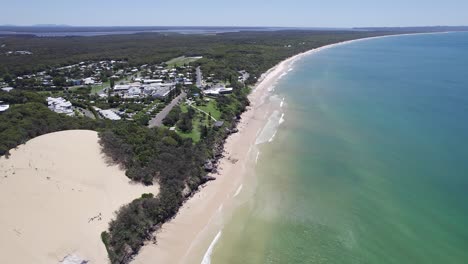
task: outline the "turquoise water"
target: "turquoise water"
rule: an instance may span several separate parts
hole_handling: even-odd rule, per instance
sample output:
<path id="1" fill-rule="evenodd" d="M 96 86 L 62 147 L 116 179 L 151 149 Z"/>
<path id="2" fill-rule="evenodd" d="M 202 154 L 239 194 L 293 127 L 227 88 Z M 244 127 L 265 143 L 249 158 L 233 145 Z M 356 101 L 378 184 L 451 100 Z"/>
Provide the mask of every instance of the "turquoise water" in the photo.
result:
<path id="1" fill-rule="evenodd" d="M 275 92 L 286 99 L 285 120 L 272 143 L 260 146 L 261 154 L 257 171 L 257 183 L 252 197 L 238 208 L 223 230 L 223 234 L 213 253 L 212 263 L 468 263 L 468 33 L 402 36 L 369 40 L 331 48 L 309 56 L 295 64 L 294 69 L 278 84 Z"/>

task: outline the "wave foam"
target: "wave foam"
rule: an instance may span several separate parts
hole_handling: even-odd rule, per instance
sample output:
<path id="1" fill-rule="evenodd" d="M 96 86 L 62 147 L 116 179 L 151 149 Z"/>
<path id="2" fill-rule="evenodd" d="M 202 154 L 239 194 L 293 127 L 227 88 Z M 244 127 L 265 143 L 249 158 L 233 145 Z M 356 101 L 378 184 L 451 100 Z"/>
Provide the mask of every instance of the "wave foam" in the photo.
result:
<path id="1" fill-rule="evenodd" d="M 233 196 L 234 197 L 238 196 L 240 193 L 243 187 L 242 183 L 238 188 Z"/>
<path id="2" fill-rule="evenodd" d="M 274 133 L 268 141 L 268 142 L 272 142 L 273 141 L 275 136 L 276 136 L 277 131 L 274 132 Z"/>
<path id="3" fill-rule="evenodd" d="M 268 142 L 271 137 L 275 134 L 279 124 L 280 116 L 279 112 L 276 109 L 270 116 L 266 124 L 257 138 L 255 143 L 256 145 Z"/>
<path id="4" fill-rule="evenodd" d="M 211 258 L 215 244 L 216 244 L 221 236 L 222 232 L 223 231 L 219 231 L 217 235 L 215 237 L 211 243 L 204 256 L 202 260 L 201 264 L 211 264 Z"/>
<path id="5" fill-rule="evenodd" d="M 282 108 L 284 104 L 285 99 L 283 96 L 281 103 L 280 104 L 281 109 Z"/>
<path id="6" fill-rule="evenodd" d="M 267 123 L 264 127 L 261 132 L 257 137 L 255 144 L 257 145 L 269 142 L 272 142 L 275 136 L 280 125 L 285 121 L 284 118 L 284 113 L 281 114 L 281 116 L 279 111 L 275 110 L 270 116 Z"/>
<path id="7" fill-rule="evenodd" d="M 284 112 L 281 116 L 280 121 L 279 119 L 279 124 L 281 124 L 285 121 L 284 116 L 285 115 Z"/>

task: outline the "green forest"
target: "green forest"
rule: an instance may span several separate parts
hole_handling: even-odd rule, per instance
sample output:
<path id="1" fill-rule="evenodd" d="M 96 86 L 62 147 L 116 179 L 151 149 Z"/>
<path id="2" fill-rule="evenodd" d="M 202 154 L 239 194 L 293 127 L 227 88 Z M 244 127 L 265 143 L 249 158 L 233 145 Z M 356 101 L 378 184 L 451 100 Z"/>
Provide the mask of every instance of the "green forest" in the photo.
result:
<path id="1" fill-rule="evenodd" d="M 247 70 L 253 77 L 257 77 L 267 69 L 271 67 L 281 60 L 292 55 L 328 44 L 346 40 L 393 33 L 387 32 L 317 31 L 276 31 L 272 32 L 240 32 L 211 35 L 194 35 L 151 33 L 144 33 L 128 35 L 116 35 L 85 37 L 59 37 L 10 36 L 0 39 L 0 77 L 29 74 L 57 67 L 78 63 L 82 61 L 117 60 L 126 60 L 131 65 L 153 64 L 161 63 L 180 56 L 204 56 L 196 63 L 203 66 L 204 71 L 214 73 L 221 78 L 228 78 L 235 72 L 239 70 Z M 5 55 L 7 50 L 26 50 L 32 52 L 32 55 Z"/>

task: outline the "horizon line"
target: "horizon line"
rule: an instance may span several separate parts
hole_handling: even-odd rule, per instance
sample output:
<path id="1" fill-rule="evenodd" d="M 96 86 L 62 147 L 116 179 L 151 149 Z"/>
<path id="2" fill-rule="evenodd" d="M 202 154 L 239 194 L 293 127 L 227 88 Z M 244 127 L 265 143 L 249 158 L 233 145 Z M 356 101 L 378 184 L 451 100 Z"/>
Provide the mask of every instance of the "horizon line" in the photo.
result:
<path id="1" fill-rule="evenodd" d="M 224 25 L 213 25 L 209 26 L 203 25 L 190 26 L 186 25 L 79 25 L 57 24 L 39 24 L 27 25 L 5 24 L 0 24 L 0 27 L 86 27 L 90 28 L 101 27 L 126 28 L 137 27 L 143 28 L 146 27 L 179 28 L 270 28 L 311 29 L 344 29 L 367 28 L 414 28 L 447 27 L 468 27 L 468 25 L 430 25 L 396 26 L 353 26 L 349 27 L 345 26 L 257 26 L 253 25 L 246 26 Z"/>

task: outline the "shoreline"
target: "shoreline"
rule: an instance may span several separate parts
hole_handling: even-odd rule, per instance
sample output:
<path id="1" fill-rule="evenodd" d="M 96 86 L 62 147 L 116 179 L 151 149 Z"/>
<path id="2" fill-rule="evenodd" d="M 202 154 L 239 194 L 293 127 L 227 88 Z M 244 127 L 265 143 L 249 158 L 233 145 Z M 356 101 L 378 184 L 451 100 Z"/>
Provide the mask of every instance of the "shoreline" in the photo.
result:
<path id="1" fill-rule="evenodd" d="M 257 83 L 249 96 L 251 104 L 243 114 L 238 126 L 239 132 L 229 136 L 224 145 L 224 156 L 219 162 L 219 174 L 210 174 L 217 179 L 204 185 L 201 189 L 182 206 L 175 218 L 165 224 L 156 232 L 157 244 L 146 243 L 131 263 L 146 264 L 151 262 L 172 263 L 199 263 L 206 264 L 210 263 L 211 254 L 217 242 L 222 235 L 223 223 L 236 206 L 235 198 L 247 189 L 246 181 L 255 176 L 254 169 L 260 154 L 257 145 L 270 142 L 274 136 L 269 140 L 261 143 L 255 142 L 268 122 L 269 118 L 278 107 L 267 100 L 274 92 L 274 87 L 278 81 L 290 71 L 296 62 L 309 55 L 331 48 L 356 42 L 382 38 L 412 35 L 433 34 L 439 34 L 448 32 L 430 32 L 428 33 L 412 33 L 378 36 L 344 41 L 327 45 L 297 54 L 282 61 L 261 75 Z"/>

